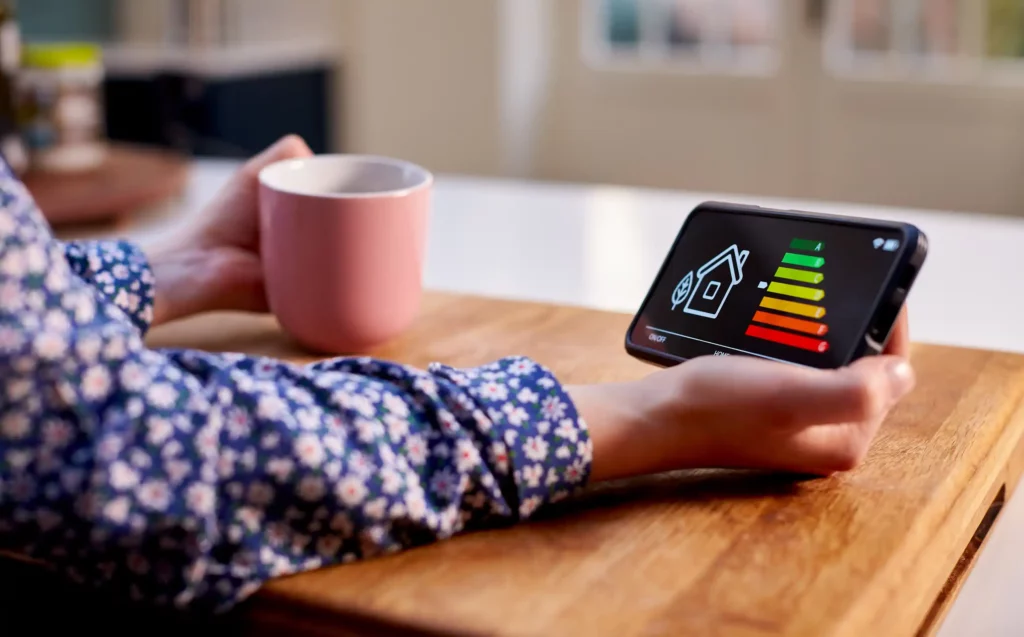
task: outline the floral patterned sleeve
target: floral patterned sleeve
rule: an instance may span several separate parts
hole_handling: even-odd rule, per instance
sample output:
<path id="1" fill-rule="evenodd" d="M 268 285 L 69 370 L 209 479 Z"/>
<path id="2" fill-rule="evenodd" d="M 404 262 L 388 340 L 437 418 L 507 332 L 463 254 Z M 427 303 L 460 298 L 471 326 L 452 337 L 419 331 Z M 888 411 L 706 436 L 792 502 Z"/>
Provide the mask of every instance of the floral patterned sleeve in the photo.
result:
<path id="1" fill-rule="evenodd" d="M 592 452 L 586 428 L 563 388 L 547 369 L 526 358 L 508 358 L 472 370 L 438 365 L 421 370 L 390 362 L 358 358 L 337 359 L 305 367 L 241 355 L 149 350 L 141 340 L 152 308 L 152 276 L 140 252 L 125 243 L 62 244 L 54 240 L 23 186 L 6 171 L 0 176 L 0 548 L 43 560 L 75 579 L 133 598 L 206 610 L 224 610 L 252 593 L 268 578 L 386 553 L 444 538 L 462 530 L 522 520 L 546 504 L 563 498 L 587 480 Z"/>

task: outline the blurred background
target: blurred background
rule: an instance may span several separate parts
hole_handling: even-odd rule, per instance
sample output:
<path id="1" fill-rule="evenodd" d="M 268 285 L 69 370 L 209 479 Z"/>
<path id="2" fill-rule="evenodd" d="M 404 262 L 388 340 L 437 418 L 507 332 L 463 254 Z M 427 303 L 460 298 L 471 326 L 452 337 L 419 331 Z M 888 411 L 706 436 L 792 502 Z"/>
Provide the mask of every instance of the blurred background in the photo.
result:
<path id="1" fill-rule="evenodd" d="M 626 185 L 1024 215 L 1024 0 L 287 0 L 5 0 L 0 52 L 21 48 L 19 63 L 6 65 L 4 154 L 16 162 L 20 155 L 35 188 L 52 189 L 54 174 L 66 179 L 101 169 L 131 171 L 131 155 L 110 155 L 110 149 L 164 149 L 177 158 L 237 158 L 255 153 L 284 133 L 299 132 L 316 151 L 365 152 L 398 156 L 424 164 L 436 172 Z"/>

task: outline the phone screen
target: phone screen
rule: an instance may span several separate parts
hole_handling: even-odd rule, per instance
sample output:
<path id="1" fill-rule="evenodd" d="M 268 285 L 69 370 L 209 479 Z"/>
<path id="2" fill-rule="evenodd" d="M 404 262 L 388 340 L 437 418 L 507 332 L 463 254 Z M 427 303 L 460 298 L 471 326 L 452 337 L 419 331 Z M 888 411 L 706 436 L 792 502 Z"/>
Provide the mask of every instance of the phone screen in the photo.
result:
<path id="1" fill-rule="evenodd" d="M 699 208 L 692 213 L 634 325 L 629 339 L 634 345 L 686 359 L 704 355 L 749 355 L 817 368 L 834 368 L 847 364 L 863 338 L 888 282 L 907 247 L 904 231 L 898 227 L 767 215 Z"/>

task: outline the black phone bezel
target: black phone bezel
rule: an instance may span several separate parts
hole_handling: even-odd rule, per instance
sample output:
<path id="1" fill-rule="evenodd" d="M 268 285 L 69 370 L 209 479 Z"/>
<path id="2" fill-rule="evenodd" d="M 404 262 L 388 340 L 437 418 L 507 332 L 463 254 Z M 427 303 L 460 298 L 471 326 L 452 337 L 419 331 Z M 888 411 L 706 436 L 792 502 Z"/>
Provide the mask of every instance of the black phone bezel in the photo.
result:
<path id="1" fill-rule="evenodd" d="M 653 349 L 632 342 L 631 335 L 664 275 L 691 221 L 697 213 L 706 211 L 810 221 L 863 228 L 874 228 L 902 232 L 905 248 L 890 271 L 885 284 L 876 295 L 869 318 L 862 329 L 862 334 L 848 360 L 843 361 L 839 366 L 845 366 L 864 356 L 880 354 L 884 349 L 907 296 L 927 256 L 928 242 L 925 233 L 912 224 L 804 211 L 767 208 L 759 206 L 713 201 L 706 201 L 695 207 L 684 221 L 643 301 L 631 321 L 625 336 L 625 349 L 630 356 L 661 367 L 670 367 L 690 360 Z"/>

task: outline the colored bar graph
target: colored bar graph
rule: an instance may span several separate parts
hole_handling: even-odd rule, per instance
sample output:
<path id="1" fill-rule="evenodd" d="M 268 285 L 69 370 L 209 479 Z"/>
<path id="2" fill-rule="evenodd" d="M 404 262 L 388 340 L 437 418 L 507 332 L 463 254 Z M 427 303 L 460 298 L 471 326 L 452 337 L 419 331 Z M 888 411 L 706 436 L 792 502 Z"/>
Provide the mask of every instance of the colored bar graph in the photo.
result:
<path id="1" fill-rule="evenodd" d="M 824 276 L 819 272 L 815 272 L 783 267 L 778 267 L 775 273 L 775 277 L 785 279 L 803 282 L 813 284 L 818 284 L 822 283 Z"/>
<path id="2" fill-rule="evenodd" d="M 824 244 L 823 242 L 796 238 L 791 241 L 790 248 L 795 250 L 812 251 L 819 252 L 823 250 Z"/>
<path id="3" fill-rule="evenodd" d="M 820 289 L 812 288 L 773 281 L 767 288 L 767 292 L 814 301 L 821 301 L 824 297 L 824 291 Z"/>
<path id="4" fill-rule="evenodd" d="M 748 325 L 745 335 L 789 346 L 814 352 L 822 353 L 828 351 L 828 343 L 822 340 L 776 330 L 754 325 Z"/>
<path id="5" fill-rule="evenodd" d="M 769 297 L 765 296 L 760 302 L 760 306 L 766 308 L 818 319 L 824 317 L 826 312 L 824 307 Z"/>
<path id="6" fill-rule="evenodd" d="M 756 311 L 752 320 L 756 322 L 814 335 L 819 336 L 823 336 L 827 334 L 829 328 L 825 324 L 787 316 L 780 315 L 762 311 Z"/>
<path id="7" fill-rule="evenodd" d="M 792 253 L 786 252 L 783 258 L 783 263 L 787 264 L 813 268 L 819 268 L 824 265 L 824 257 L 812 256 Z"/>

